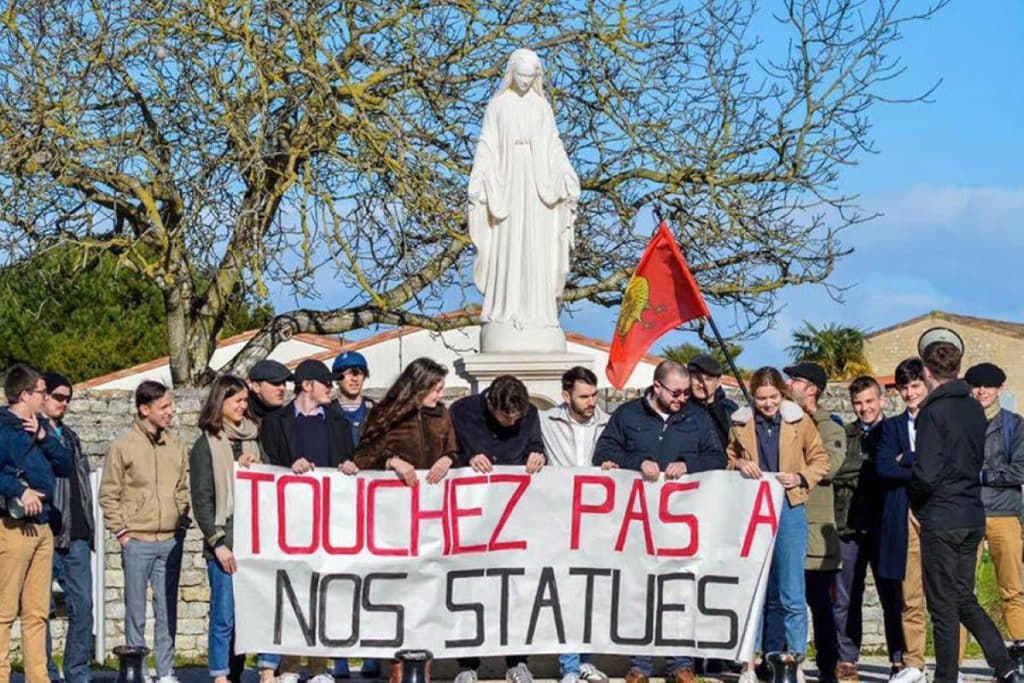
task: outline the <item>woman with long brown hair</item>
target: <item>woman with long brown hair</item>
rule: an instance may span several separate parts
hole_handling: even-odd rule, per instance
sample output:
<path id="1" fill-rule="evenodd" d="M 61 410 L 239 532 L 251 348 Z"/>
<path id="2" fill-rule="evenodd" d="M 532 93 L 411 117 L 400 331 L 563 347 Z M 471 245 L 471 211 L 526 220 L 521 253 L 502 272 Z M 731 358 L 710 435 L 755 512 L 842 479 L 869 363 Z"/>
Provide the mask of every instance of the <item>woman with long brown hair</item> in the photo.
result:
<path id="1" fill-rule="evenodd" d="M 454 462 L 457 448 L 453 425 L 447 408 L 440 400 L 444 390 L 447 368 L 428 358 L 418 358 L 409 364 L 389 389 L 383 400 L 372 409 L 362 432 L 354 460 L 359 469 L 380 470 L 391 470 L 410 487 L 417 484 L 416 469 L 428 469 L 427 483 L 437 483 L 443 479 Z"/>
<path id="2" fill-rule="evenodd" d="M 786 490 L 780 513 L 762 620 L 763 628 L 758 628 L 757 642 L 765 652 L 787 648 L 792 653 L 801 655 L 805 653 L 808 636 L 804 567 L 808 543 L 808 525 L 805 505 L 809 492 L 829 471 L 829 460 L 815 423 L 798 404 L 788 399 L 789 391 L 782 374 L 774 368 L 764 366 L 751 375 L 749 385 L 753 398 L 753 407 L 744 407 L 733 413 L 728 450 L 729 469 L 739 470 L 745 478 L 760 479 L 771 472 Z M 757 683 L 752 661 L 741 675 L 739 683 Z M 803 679 L 801 668 L 798 676 Z"/>
<path id="3" fill-rule="evenodd" d="M 209 671 L 214 683 L 240 682 L 245 660 L 244 654 L 233 654 L 235 634 L 233 588 L 232 576 L 238 569 L 232 549 L 234 464 L 245 467 L 262 459 L 257 424 L 247 416 L 248 388 L 239 377 L 225 375 L 215 380 L 199 415 L 198 423 L 201 433 L 190 452 L 190 483 L 193 514 L 204 536 L 203 554 L 206 559 L 211 590 L 209 618 Z"/>

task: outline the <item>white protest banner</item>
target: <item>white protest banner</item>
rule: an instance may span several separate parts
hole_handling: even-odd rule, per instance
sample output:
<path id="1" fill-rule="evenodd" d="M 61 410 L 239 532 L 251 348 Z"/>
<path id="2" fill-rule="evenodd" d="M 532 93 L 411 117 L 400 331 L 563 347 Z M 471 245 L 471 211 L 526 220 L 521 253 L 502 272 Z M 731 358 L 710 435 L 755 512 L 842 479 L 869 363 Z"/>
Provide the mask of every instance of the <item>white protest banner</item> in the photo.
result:
<path id="1" fill-rule="evenodd" d="M 654 483 L 643 482 L 636 472 L 547 467 L 533 477 L 520 468 L 499 467 L 490 475 L 453 469 L 442 483 L 428 486 L 421 471 L 419 486 L 407 487 L 391 473 L 375 472 L 349 476 L 321 470 L 299 476 L 281 468 L 258 466 L 235 471 L 234 551 L 240 568 L 234 579 L 237 651 L 339 656 L 389 657 L 400 648 L 427 648 L 437 657 L 576 652 L 704 656 L 732 660 L 748 658 L 753 648 L 756 620 L 763 600 L 783 491 L 775 480 L 747 481 L 735 472 L 719 471 Z"/>

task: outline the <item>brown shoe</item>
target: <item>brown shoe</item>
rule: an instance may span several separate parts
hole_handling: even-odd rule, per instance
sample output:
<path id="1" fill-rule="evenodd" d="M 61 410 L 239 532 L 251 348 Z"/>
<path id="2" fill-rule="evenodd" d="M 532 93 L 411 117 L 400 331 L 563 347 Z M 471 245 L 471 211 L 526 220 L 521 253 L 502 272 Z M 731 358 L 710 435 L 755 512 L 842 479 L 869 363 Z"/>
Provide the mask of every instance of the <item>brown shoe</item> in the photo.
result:
<path id="1" fill-rule="evenodd" d="M 625 678 L 625 683 L 649 683 L 649 679 L 647 675 L 641 672 L 634 670 L 630 670 L 627 674 Z"/>
<path id="2" fill-rule="evenodd" d="M 694 670 L 689 667 L 684 667 L 673 671 L 665 683 L 697 683 L 697 679 Z"/>
<path id="3" fill-rule="evenodd" d="M 859 676 L 857 664 L 853 662 L 839 662 L 836 667 L 835 671 L 837 680 L 841 683 L 859 683 Z"/>

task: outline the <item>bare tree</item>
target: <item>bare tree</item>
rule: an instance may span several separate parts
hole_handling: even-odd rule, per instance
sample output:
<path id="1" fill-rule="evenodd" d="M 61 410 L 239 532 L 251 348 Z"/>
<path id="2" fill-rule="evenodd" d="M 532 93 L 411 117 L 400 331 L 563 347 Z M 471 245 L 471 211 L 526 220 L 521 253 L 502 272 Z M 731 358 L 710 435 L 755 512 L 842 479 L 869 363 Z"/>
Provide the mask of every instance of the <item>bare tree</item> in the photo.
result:
<path id="1" fill-rule="evenodd" d="M 905 22 L 930 16 L 934 6 L 904 12 L 898 0 L 793 0 L 775 17 L 758 14 L 746 0 L 708 0 L 687 5 L 653 0 L 521 0 L 366 2 L 307 0 L 12 0 L 3 14 L 0 50 L 0 235 L 8 262 L 56 246 L 117 254 L 121 264 L 153 280 L 163 292 L 175 383 L 208 381 L 207 365 L 232 300 L 278 287 L 313 299 L 326 288 L 354 295 L 324 295 L 326 309 L 282 312 L 253 339 L 234 362 L 241 371 L 293 332 L 340 333 L 377 323 L 449 328 L 474 322 L 472 313 L 440 316 L 442 294 L 468 286 L 469 243 L 464 221 L 465 186 L 480 118 L 510 51 L 525 44 L 541 53 L 562 137 L 583 184 L 575 258 L 564 300 L 614 305 L 650 230 L 636 225 L 638 211 L 656 202 L 668 208 L 693 271 L 710 301 L 735 307 L 745 321 L 739 337 L 758 333 L 775 315 L 777 291 L 787 285 L 825 282 L 843 251 L 839 231 L 865 218 L 839 184 L 839 170 L 871 151 L 868 114 L 903 68 L 890 54 Z M 771 41 L 762 43 L 753 26 L 770 25 Z"/>

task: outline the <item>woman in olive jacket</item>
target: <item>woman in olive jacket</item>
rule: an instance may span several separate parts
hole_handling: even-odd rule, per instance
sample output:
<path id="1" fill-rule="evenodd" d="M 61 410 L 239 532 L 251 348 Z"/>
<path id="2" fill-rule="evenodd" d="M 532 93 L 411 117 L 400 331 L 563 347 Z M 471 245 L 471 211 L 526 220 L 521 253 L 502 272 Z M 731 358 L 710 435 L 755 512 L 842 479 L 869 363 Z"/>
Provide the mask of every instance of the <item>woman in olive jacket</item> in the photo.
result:
<path id="1" fill-rule="evenodd" d="M 202 432 L 190 451 L 190 480 L 193 514 L 204 537 L 203 553 L 206 560 L 211 591 L 208 636 L 208 667 L 215 683 L 240 683 L 245 659 L 244 654 L 234 655 L 234 608 L 232 575 L 238 570 L 232 550 L 234 464 L 245 466 L 263 460 L 258 440 L 258 425 L 246 416 L 248 392 L 245 382 L 236 377 L 226 374 L 214 382 L 199 416 L 198 425 Z"/>
<path id="2" fill-rule="evenodd" d="M 808 548 L 808 524 L 806 508 L 809 492 L 829 471 L 829 459 L 815 423 L 798 404 L 786 399 L 788 390 L 780 371 L 767 366 L 754 372 L 748 380 L 755 406 L 741 408 L 733 414 L 728 453 L 729 469 L 739 470 L 744 477 L 758 479 L 771 472 L 786 490 L 780 514 L 763 615 L 764 629 L 758 628 L 758 646 L 763 637 L 763 651 L 782 650 L 785 644 L 792 653 L 804 654 L 808 637 L 804 566 Z M 741 674 L 739 683 L 757 682 L 752 661 Z"/>

